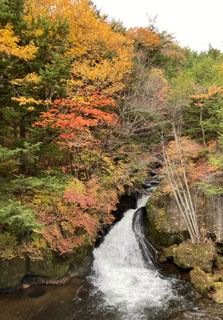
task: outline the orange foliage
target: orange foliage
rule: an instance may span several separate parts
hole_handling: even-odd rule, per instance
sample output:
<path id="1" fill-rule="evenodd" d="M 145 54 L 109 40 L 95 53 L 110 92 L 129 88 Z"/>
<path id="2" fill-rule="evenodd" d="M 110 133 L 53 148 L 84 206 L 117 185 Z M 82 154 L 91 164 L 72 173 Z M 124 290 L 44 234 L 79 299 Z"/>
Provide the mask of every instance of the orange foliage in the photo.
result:
<path id="1" fill-rule="evenodd" d="M 216 171 L 214 167 L 208 164 L 207 160 L 201 157 L 201 153 L 203 149 L 201 145 L 187 137 L 181 137 L 179 140 L 179 148 L 178 148 L 175 140 L 170 142 L 169 143 L 166 149 L 166 153 L 168 157 L 168 160 L 172 168 L 173 173 L 178 180 L 182 178 L 182 181 L 184 178 L 184 174 L 186 174 L 189 184 L 192 185 L 199 181 L 210 172 Z M 170 184 L 167 183 L 164 187 L 166 193 L 172 192 L 172 188 Z M 164 173 L 167 174 L 165 166 L 164 168 Z"/>
<path id="2" fill-rule="evenodd" d="M 208 176 L 210 173 L 215 172 L 216 172 L 216 167 L 212 165 L 210 165 L 207 161 L 203 160 L 202 160 L 197 163 L 190 166 L 190 170 L 189 170 L 188 174 L 190 181 L 194 183 L 200 181 L 204 178 Z"/>
<path id="3" fill-rule="evenodd" d="M 90 139 L 92 143 L 94 139 L 89 135 L 88 129 L 92 127 L 103 126 L 112 126 L 117 125 L 118 121 L 118 117 L 114 111 L 115 103 L 113 99 L 99 94 L 100 93 L 95 93 L 89 97 L 76 97 L 72 99 L 63 99 L 55 100 L 52 104 L 51 108 L 46 112 L 42 113 L 39 121 L 35 123 L 35 126 L 44 127 L 49 127 L 60 130 L 60 140 L 70 142 L 74 142 L 81 135 L 82 142 L 89 140 Z M 111 112 L 101 110 L 112 109 Z"/>
<path id="4" fill-rule="evenodd" d="M 88 0 L 26 0 L 26 21 L 30 23 L 39 16 L 45 15 L 49 18 L 54 19 L 59 17 L 68 21 L 70 33 L 69 32 L 70 48 L 66 55 L 74 59 L 72 77 L 70 84 L 70 88 L 71 92 L 81 89 L 84 87 L 90 92 L 100 89 L 107 93 L 112 94 L 118 92 L 124 88 L 123 79 L 130 73 L 132 66 L 132 57 L 133 51 L 131 39 L 123 34 L 113 31 L 111 26 L 106 20 L 99 16 Z"/>
<path id="5" fill-rule="evenodd" d="M 191 97 L 193 100 L 195 105 L 199 107 L 202 107 L 204 105 L 205 101 L 217 95 L 218 94 L 223 94 L 223 88 L 215 85 L 209 87 L 207 92 L 206 93 L 202 93 L 194 95 Z"/>
<path id="6" fill-rule="evenodd" d="M 160 36 L 153 31 L 147 28 L 139 27 L 141 28 L 133 28 L 129 30 L 129 34 L 132 38 L 136 44 L 138 44 L 147 49 L 155 49 L 159 47 L 161 43 Z"/>
<path id="7" fill-rule="evenodd" d="M 105 224 L 111 224 L 113 220 L 112 211 L 115 210 L 118 199 L 117 192 L 110 189 L 107 191 L 99 181 L 95 177 L 86 182 L 81 182 L 80 180 L 73 178 L 67 186 L 61 199 L 56 197 L 50 198 L 50 204 L 45 197 L 41 198 L 37 197 L 33 202 L 34 209 L 38 212 L 38 219 L 43 227 L 41 233 L 44 239 L 53 251 L 58 252 L 62 255 L 70 253 L 79 247 L 92 243 L 96 240 L 97 233 L 101 226 Z"/>
<path id="8" fill-rule="evenodd" d="M 200 181 L 204 178 L 208 176 L 208 174 L 216 171 L 216 167 L 208 163 L 207 159 L 203 158 L 202 157 L 201 153 L 203 149 L 201 145 L 187 137 L 183 137 L 179 139 L 180 150 L 181 154 L 181 159 L 180 157 L 178 148 L 175 141 L 171 141 L 168 145 L 166 151 L 170 162 L 174 172 L 179 178 L 183 177 L 185 171 L 187 178 L 190 185 L 193 185 Z M 171 192 L 171 186 L 168 184 L 163 187 L 166 192 Z M 209 148 L 214 148 L 211 144 Z"/>
<path id="9" fill-rule="evenodd" d="M 202 150 L 202 146 L 198 143 L 195 141 L 194 141 L 187 137 L 183 137 L 179 139 L 181 152 L 182 152 L 182 156 L 185 161 L 198 158 Z M 175 160 L 179 161 L 179 152 L 177 148 L 176 141 L 174 140 L 169 143 L 167 149 L 167 154 L 170 160 Z"/>
<path id="10" fill-rule="evenodd" d="M 64 193 L 64 199 L 66 203 L 70 204 L 74 204 L 84 211 L 84 212 L 89 209 L 92 211 L 95 211 L 95 213 L 100 213 L 105 216 L 101 219 L 107 223 L 113 219 L 110 215 L 112 210 L 114 210 L 116 205 L 118 201 L 118 196 L 116 192 L 113 193 L 111 190 L 105 190 L 102 185 L 98 182 L 96 178 L 92 178 L 92 179 L 84 183 L 79 181 L 75 179 L 70 183 Z M 92 192 L 89 194 L 89 190 Z"/>

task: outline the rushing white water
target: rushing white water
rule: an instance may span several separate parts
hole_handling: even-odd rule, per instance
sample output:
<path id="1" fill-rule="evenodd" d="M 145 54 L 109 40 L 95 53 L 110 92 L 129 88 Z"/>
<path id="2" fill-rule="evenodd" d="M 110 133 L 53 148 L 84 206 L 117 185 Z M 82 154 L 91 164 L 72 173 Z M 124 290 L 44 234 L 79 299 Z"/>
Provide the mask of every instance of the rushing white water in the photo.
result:
<path id="1" fill-rule="evenodd" d="M 166 303 L 173 295 L 170 281 L 162 278 L 152 263 L 146 264 L 140 249 L 137 238 L 140 234 L 140 228 L 137 228 L 136 232 L 133 231 L 133 221 L 136 211 L 145 206 L 149 196 L 143 196 L 138 202 L 137 209 L 127 211 L 121 221 L 116 224 L 107 235 L 101 245 L 94 250 L 94 257 L 93 272 L 94 270 L 93 282 L 96 288 L 103 294 L 105 305 L 118 308 L 121 311 L 133 314 L 146 308 L 160 307 Z M 126 319 L 133 319 L 133 316 Z"/>

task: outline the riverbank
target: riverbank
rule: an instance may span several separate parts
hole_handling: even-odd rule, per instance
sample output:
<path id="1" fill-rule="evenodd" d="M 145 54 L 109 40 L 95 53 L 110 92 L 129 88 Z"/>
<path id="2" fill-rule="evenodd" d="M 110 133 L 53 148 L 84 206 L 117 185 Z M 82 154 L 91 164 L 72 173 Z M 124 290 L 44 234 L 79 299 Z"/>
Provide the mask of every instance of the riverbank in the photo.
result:
<path id="1" fill-rule="evenodd" d="M 208 194 L 197 188 L 191 189 L 192 198 L 196 206 L 196 210 L 199 228 L 201 232 L 201 237 L 199 242 L 195 243 L 191 241 L 186 223 L 179 209 L 172 193 L 166 189 L 167 181 L 163 180 L 159 187 L 152 196 L 147 206 L 147 230 L 148 236 L 158 249 L 159 253 L 159 261 L 163 266 L 167 262 L 172 263 L 181 270 L 185 270 L 188 274 L 188 278 L 196 289 L 203 297 L 207 297 L 214 300 L 217 304 L 223 304 L 223 262 L 222 240 L 223 234 L 221 225 L 222 209 L 222 194 Z M 221 187 L 222 175 L 220 171 L 206 177 L 203 183 L 208 180 L 209 184 L 209 189 L 216 189 Z"/>

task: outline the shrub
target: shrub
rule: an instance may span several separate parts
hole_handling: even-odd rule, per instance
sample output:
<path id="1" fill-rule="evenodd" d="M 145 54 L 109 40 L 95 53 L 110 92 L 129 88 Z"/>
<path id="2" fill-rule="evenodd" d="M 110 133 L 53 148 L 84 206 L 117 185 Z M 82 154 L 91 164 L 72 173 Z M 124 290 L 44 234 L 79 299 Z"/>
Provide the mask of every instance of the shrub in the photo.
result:
<path id="1" fill-rule="evenodd" d="M 13 200 L 10 200 L 8 203 L 4 202 L 0 204 L 0 225 L 1 229 L 8 232 L 13 234 L 20 240 L 25 237 L 29 236 L 34 230 L 39 228 L 39 225 L 35 216 L 34 212 L 29 208 L 21 204 L 21 202 Z"/>

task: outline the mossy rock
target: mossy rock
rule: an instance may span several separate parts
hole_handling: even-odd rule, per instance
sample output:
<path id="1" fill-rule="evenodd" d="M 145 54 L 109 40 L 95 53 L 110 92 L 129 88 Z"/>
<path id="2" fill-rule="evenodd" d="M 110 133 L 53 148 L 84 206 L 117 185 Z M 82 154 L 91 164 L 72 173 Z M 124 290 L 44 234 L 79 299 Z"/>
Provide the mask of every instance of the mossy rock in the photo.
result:
<path id="1" fill-rule="evenodd" d="M 213 284 L 213 288 L 215 291 L 212 296 L 213 300 L 217 303 L 219 304 L 223 304 L 223 283 L 221 282 L 217 282 Z"/>
<path id="2" fill-rule="evenodd" d="M 70 255 L 65 258 L 51 255 L 46 256 L 41 260 L 30 260 L 29 267 L 29 275 L 41 277 L 51 280 L 59 280 L 65 277 L 70 274 L 77 276 L 82 276 L 86 274 L 89 270 L 90 265 L 92 261 L 92 246 L 84 247 L 79 249 L 74 253 Z"/>
<path id="3" fill-rule="evenodd" d="M 16 257 L 15 258 L 8 260 L 0 259 L 0 271 L 1 269 L 0 276 L 0 290 L 10 289 L 14 289 L 20 285 L 21 281 L 26 274 L 26 260 L 22 258 Z"/>
<path id="4" fill-rule="evenodd" d="M 213 264 L 213 262 L 216 256 L 216 251 L 214 246 L 212 242 L 211 241 L 204 243 L 200 243 L 194 244 L 190 241 L 186 241 L 181 244 L 176 248 L 173 249 L 173 253 L 174 263 L 179 267 L 184 269 L 188 269 L 198 267 L 207 272 L 211 272 Z"/>
<path id="5" fill-rule="evenodd" d="M 223 268 L 223 256 L 217 255 L 215 265 L 216 263 L 216 266 L 218 270 L 222 270 Z"/>
<path id="6" fill-rule="evenodd" d="M 159 257 L 159 261 L 162 263 L 164 263 L 173 258 L 173 250 L 179 246 L 177 245 L 172 245 L 172 246 L 165 248 L 164 247 Z"/>
<path id="7" fill-rule="evenodd" d="M 208 292 L 212 286 L 213 282 L 213 281 L 210 275 L 206 273 L 198 267 L 196 267 L 190 272 L 191 282 L 198 291 L 203 294 Z"/>
<path id="8" fill-rule="evenodd" d="M 53 257 L 46 257 L 42 260 L 30 260 L 29 272 L 29 276 L 30 275 L 46 278 L 50 280 L 59 280 L 65 277 L 66 277 L 69 272 L 69 270 L 70 264 L 68 259 L 64 259 L 59 257 L 55 257 L 51 256 Z"/>
<path id="9" fill-rule="evenodd" d="M 73 276 L 85 276 L 88 272 L 90 269 L 91 264 L 93 259 L 92 253 L 93 251 L 93 247 L 91 246 L 87 246 L 79 249 L 70 257 L 70 270 Z"/>
<path id="10" fill-rule="evenodd" d="M 147 213 L 148 237 L 152 240 L 158 245 L 162 247 L 168 247 L 181 242 L 188 239 L 189 235 L 184 221 L 178 210 L 177 205 L 173 197 L 163 193 L 161 187 L 151 196 L 151 197 L 147 205 Z"/>

